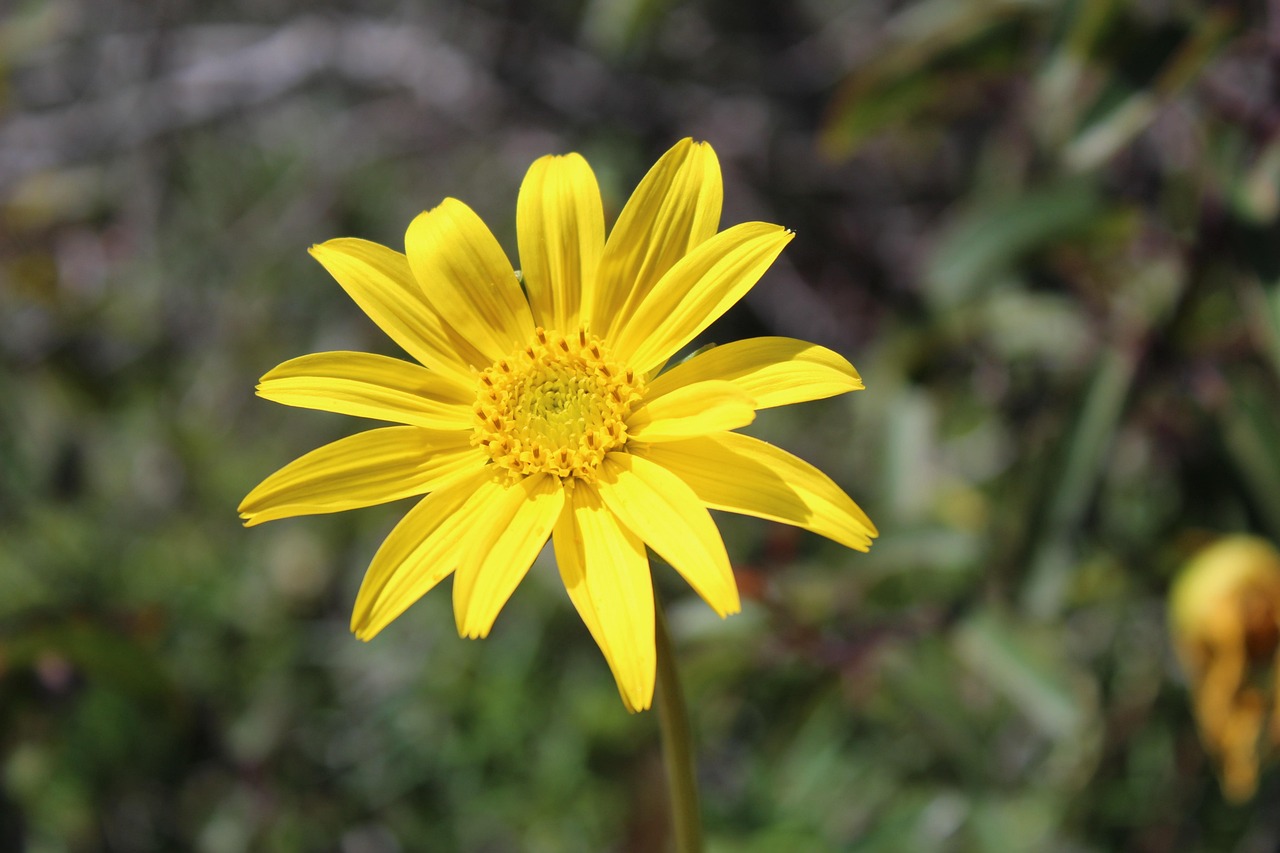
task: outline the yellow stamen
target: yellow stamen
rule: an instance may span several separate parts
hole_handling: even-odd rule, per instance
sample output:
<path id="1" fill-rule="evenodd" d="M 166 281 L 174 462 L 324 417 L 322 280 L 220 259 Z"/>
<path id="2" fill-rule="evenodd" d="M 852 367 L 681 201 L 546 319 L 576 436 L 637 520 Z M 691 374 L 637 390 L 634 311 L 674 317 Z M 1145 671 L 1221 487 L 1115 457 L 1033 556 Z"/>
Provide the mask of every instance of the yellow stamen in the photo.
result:
<path id="1" fill-rule="evenodd" d="M 474 411 L 476 416 L 472 445 L 483 447 L 495 464 L 507 469 L 513 478 L 548 472 L 568 481 L 579 479 L 593 481 L 605 455 L 627 443 L 626 419 L 643 394 L 643 382 L 636 379 L 634 372 L 611 360 L 606 347 L 582 328 L 569 337 L 538 327 L 533 345 L 517 348 L 514 353 L 480 374 Z"/>

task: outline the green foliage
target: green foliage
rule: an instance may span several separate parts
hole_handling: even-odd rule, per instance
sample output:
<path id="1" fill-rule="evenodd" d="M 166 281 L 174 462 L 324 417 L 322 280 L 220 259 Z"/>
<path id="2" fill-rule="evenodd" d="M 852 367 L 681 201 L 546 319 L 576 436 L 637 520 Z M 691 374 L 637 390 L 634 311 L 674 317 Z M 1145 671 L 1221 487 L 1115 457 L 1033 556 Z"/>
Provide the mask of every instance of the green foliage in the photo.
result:
<path id="1" fill-rule="evenodd" d="M 331 236 L 358 236 L 395 246 L 412 216 L 450 194 L 471 203 L 513 252 L 515 196 L 524 167 L 542 153 L 580 149 L 600 174 L 610 218 L 654 156 L 686 133 L 712 141 L 725 167 L 726 224 L 759 217 L 798 233 L 777 269 L 695 346 L 761 333 L 813 339 L 852 358 L 868 390 L 761 416 L 750 430 L 828 470 L 868 511 L 883 534 L 868 556 L 761 521 L 720 517 L 747 607 L 723 623 L 659 568 L 692 708 L 710 850 L 1251 850 L 1277 847 L 1273 772 L 1251 806 L 1226 806 L 1202 751 L 1165 636 L 1164 599 L 1175 567 L 1212 534 L 1247 529 L 1280 539 L 1280 159 L 1263 4 L 922 0 L 912 3 L 592 1 L 543 5 L 440 3 L 410 13 L 391 4 L 169 4 L 153 17 L 144 4 L 20 3 L 0 19 L 0 850 L 155 850 L 663 850 L 666 831 L 655 714 L 628 716 L 546 553 L 482 643 L 457 639 L 446 583 L 367 645 L 346 630 L 360 575 L 402 505 L 240 528 L 234 506 L 273 467 L 363 425 L 254 400 L 255 379 L 288 356 L 328 349 L 395 351 L 304 251 Z"/>

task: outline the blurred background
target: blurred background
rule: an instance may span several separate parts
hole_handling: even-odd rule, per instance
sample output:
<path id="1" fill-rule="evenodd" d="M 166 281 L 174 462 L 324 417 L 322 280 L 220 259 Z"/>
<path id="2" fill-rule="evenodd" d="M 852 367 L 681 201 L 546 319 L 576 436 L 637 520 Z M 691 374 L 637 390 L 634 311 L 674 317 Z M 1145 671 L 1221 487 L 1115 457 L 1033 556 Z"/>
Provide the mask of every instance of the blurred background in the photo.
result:
<path id="1" fill-rule="evenodd" d="M 760 218 L 798 231 L 780 261 L 704 341 L 772 333 L 817 341 L 851 358 L 867 391 L 765 413 L 748 430 L 823 467 L 868 510 L 883 534 L 868 556 L 765 521 L 718 515 L 747 600 L 743 614 L 721 622 L 665 567 L 654 568 L 672 619 L 697 739 L 709 848 L 714 851 L 1277 850 L 1280 776 L 1264 770 L 1253 798 L 1224 800 L 1167 633 L 1166 598 L 1177 570 L 1199 546 L 1230 530 L 1280 536 L 1280 3 L 1177 0 L 769 0 L 608 0 L 395 2 L 14 0 L 0 7 L 0 849 L 20 851 L 657 851 L 667 839 L 656 714 L 629 715 L 545 553 L 482 643 L 457 639 L 446 583 L 367 645 L 347 632 L 362 570 L 407 503 L 241 529 L 234 508 L 258 480 L 305 451 L 367 425 L 254 399 L 257 377 L 302 352 L 349 348 L 401 355 L 305 252 L 313 242 L 354 235 L 400 248 L 409 219 L 452 194 L 476 208 L 514 258 L 515 197 L 525 168 L 541 154 L 579 150 L 598 172 L 610 221 L 651 163 L 681 136 L 711 141 L 725 170 L 725 225 Z"/>

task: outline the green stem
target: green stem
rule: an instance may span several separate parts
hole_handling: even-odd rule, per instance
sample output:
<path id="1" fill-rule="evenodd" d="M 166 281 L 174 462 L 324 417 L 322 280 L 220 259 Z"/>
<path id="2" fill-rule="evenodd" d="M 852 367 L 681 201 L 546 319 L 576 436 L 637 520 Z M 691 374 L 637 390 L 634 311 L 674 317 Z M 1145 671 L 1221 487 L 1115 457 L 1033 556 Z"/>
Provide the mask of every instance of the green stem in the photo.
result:
<path id="1" fill-rule="evenodd" d="M 662 732 L 663 752 L 668 781 L 668 788 L 677 853 L 699 853 L 703 849 L 698 795 L 692 739 L 686 706 L 676 667 L 670 635 L 662 605 L 655 597 L 656 621 L 657 669 L 656 703 Z"/>

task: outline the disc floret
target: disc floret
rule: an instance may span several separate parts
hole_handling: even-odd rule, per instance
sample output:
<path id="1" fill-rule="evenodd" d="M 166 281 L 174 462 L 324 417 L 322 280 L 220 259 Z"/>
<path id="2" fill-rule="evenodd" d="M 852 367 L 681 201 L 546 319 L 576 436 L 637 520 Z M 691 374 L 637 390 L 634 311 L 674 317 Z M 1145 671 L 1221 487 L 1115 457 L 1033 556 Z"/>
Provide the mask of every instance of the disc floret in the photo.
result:
<path id="1" fill-rule="evenodd" d="M 485 449 L 493 463 L 507 470 L 514 479 L 539 473 L 552 473 L 568 483 L 578 479 L 593 481 L 605 455 L 626 445 L 627 439 L 626 419 L 643 395 L 643 380 L 631 370 L 612 360 L 602 342 L 583 328 L 568 336 L 539 327 L 531 344 L 498 361 L 479 375 L 472 443 Z"/>

